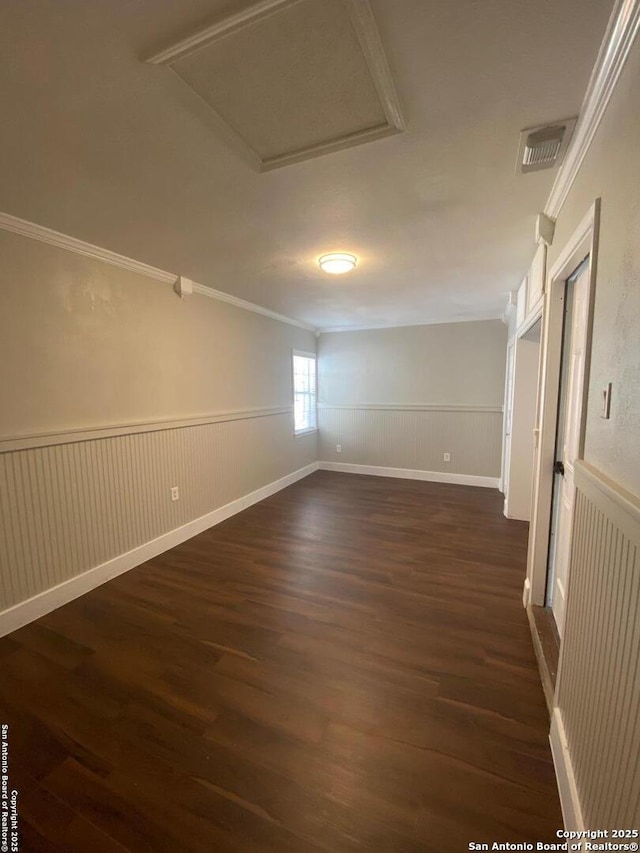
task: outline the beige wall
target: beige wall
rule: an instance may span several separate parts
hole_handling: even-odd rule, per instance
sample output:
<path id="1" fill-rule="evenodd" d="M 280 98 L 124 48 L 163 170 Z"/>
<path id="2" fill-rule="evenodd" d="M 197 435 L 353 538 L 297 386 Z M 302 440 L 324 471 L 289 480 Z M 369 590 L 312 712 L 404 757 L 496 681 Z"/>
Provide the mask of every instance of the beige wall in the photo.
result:
<path id="1" fill-rule="evenodd" d="M 165 418 L 181 418 L 237 409 L 291 405 L 291 348 L 315 350 L 315 338 L 311 332 L 196 294 L 181 301 L 169 285 L 29 238 L 0 231 L 0 255 L 2 262 L 0 361 L 0 438 L 10 435 Z"/>
<path id="2" fill-rule="evenodd" d="M 167 284 L 27 238 L 0 231 L 3 278 L 0 305 L 0 610 L 15 605 L 256 491 L 316 461 L 316 436 L 293 437 L 291 349 L 316 350 L 313 333 L 198 294 L 181 301 Z M 140 427 L 140 422 L 162 420 L 161 428 Z M 169 489 L 178 485 L 181 499 L 172 503 Z M 39 433 L 51 433 L 35 442 L 20 438 Z M 102 428 L 127 425 L 115 434 Z M 199 416 L 199 423 L 179 423 Z M 74 431 L 93 428 L 83 435 Z"/>
<path id="3" fill-rule="evenodd" d="M 320 459 L 329 462 L 495 478 L 500 477 L 505 360 L 507 329 L 500 321 L 487 321 L 323 334 L 318 342 L 320 403 Z M 444 452 L 451 453 L 451 462 L 444 462 Z"/>
<path id="4" fill-rule="evenodd" d="M 550 268 L 595 199 L 602 198 L 592 357 L 589 388 L 585 459 L 628 490 L 640 495 L 640 43 L 637 39 L 607 110 L 575 183 L 560 213 L 548 261 Z M 600 391 L 609 380 L 613 383 L 611 420 L 600 419 Z"/>
<path id="5" fill-rule="evenodd" d="M 586 465 L 576 465 L 576 497 L 565 628 L 555 700 L 552 739 L 556 759 L 562 767 L 566 739 L 585 825 L 587 829 L 637 826 L 640 819 L 640 728 L 638 680 L 639 614 L 638 558 L 640 539 L 640 295 L 640 41 L 636 40 L 598 131 L 559 216 L 548 261 L 551 268 L 596 197 L 601 197 L 601 216 L 585 449 Z M 600 418 L 600 391 L 609 380 L 613 385 L 610 420 Z M 559 737 L 559 720 L 565 729 Z"/>
<path id="6" fill-rule="evenodd" d="M 457 404 L 502 406 L 503 400 L 507 329 L 499 320 L 430 325 L 364 331 L 321 334 L 318 345 L 320 401 L 331 405 L 357 403 L 416 405 L 431 404 Z"/>
<path id="7" fill-rule="evenodd" d="M 315 436 L 292 439 L 289 412 L 232 420 L 51 445 L 0 454 L 0 611 L 117 558 L 254 492 L 316 461 Z M 171 502 L 170 489 L 178 485 L 181 499 Z M 156 551 L 167 550 L 173 540 Z"/>

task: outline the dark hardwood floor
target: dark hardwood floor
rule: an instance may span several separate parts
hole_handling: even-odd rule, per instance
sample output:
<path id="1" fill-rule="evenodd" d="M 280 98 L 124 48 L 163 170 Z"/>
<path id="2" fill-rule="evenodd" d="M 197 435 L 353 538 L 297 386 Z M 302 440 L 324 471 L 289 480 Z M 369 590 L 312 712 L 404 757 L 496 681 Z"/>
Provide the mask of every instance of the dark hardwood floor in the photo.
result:
<path id="1" fill-rule="evenodd" d="M 526 551 L 526 525 L 503 518 L 501 495 L 486 489 L 319 472 L 0 641 L 0 712 L 10 727 L 11 786 L 18 787 L 23 852 L 88 853 L 162 851 L 332 851 L 466 851 L 470 841 L 553 840 L 562 822 L 547 736 L 549 723 L 521 595 Z"/>

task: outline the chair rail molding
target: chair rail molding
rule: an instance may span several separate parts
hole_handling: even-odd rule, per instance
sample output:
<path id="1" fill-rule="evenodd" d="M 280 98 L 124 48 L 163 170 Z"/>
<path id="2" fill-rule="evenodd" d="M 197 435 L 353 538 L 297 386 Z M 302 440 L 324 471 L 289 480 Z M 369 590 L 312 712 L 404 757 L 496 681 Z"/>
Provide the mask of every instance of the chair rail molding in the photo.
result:
<path id="1" fill-rule="evenodd" d="M 578 120 L 566 155 L 560 166 L 544 210 L 548 217 L 556 219 L 567 197 L 602 119 L 640 27 L 640 0 L 616 0 L 590 79 L 582 104 Z"/>
<path id="2" fill-rule="evenodd" d="M 145 263 L 97 246 L 46 227 L 17 217 L 5 212 L 0 212 L 0 229 L 49 244 L 150 278 L 173 287 L 180 275 L 162 270 Z M 193 282 L 193 292 L 281 322 L 315 332 L 316 328 L 294 318 L 283 315 L 256 304 L 201 284 Z"/>
<path id="3" fill-rule="evenodd" d="M 428 404 L 360 403 L 348 403 L 334 404 L 319 402 L 318 408 L 324 410 L 356 410 L 421 412 L 425 411 L 442 412 L 484 412 L 503 413 L 503 405 L 443 404 Z"/>
<path id="4" fill-rule="evenodd" d="M 0 454 L 10 452 L 106 438 L 198 426 L 209 424 L 282 415 L 293 415 L 293 405 L 216 412 L 184 418 L 166 418 L 109 425 L 100 425 L 13 436 L 0 436 Z"/>

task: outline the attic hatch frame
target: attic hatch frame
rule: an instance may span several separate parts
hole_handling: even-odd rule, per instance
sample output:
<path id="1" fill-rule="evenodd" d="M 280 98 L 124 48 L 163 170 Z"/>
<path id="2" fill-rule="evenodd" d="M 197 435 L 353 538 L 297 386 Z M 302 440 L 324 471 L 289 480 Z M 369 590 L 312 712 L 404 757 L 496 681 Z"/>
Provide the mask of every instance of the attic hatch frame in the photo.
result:
<path id="1" fill-rule="evenodd" d="M 183 89 L 187 89 L 195 98 L 192 104 L 220 137 L 250 165 L 260 173 L 403 132 L 405 125 L 394 84 L 369 0 L 342 0 L 347 10 L 385 116 L 385 122 L 366 129 L 337 136 L 325 141 L 264 158 L 198 93 L 188 84 L 172 66 L 176 62 L 243 28 L 283 11 L 305 0 L 262 0 L 249 8 L 226 17 L 145 58 L 147 64 L 166 66 L 171 70 Z"/>

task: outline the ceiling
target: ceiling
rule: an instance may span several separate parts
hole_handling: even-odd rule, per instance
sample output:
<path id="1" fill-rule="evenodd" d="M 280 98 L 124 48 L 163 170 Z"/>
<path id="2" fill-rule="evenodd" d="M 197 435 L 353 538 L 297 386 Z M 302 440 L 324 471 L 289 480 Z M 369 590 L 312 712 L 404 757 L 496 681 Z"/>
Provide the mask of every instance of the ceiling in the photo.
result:
<path id="1" fill-rule="evenodd" d="M 0 210 L 167 270 L 321 328 L 410 324 L 500 316 L 507 292 L 517 287 L 532 258 L 535 216 L 544 206 L 555 172 L 514 174 L 520 129 L 577 115 L 612 6 L 611 0 L 398 0 L 370 0 L 407 131 L 261 173 L 238 154 L 199 100 L 167 67 L 143 62 L 152 54 L 252 4 L 231 0 L 4 0 L 0 9 L 0 101 L 4 118 L 0 142 Z M 360 258 L 356 271 L 344 277 L 327 276 L 316 265 L 321 253 L 351 250 Z M 237 53 L 238 73 L 251 61 L 251 50 Z M 224 94 L 231 109 L 229 69 L 226 65 Z M 251 110 L 238 118 L 253 130 Z M 313 75 L 323 74 L 323 64 L 315 61 Z M 333 68 L 329 42 L 326 65 Z"/>

